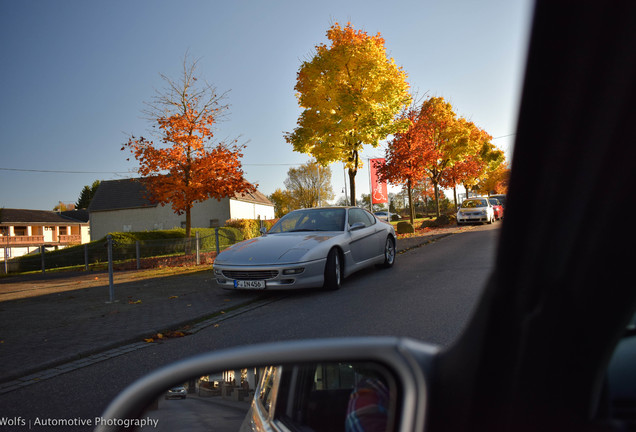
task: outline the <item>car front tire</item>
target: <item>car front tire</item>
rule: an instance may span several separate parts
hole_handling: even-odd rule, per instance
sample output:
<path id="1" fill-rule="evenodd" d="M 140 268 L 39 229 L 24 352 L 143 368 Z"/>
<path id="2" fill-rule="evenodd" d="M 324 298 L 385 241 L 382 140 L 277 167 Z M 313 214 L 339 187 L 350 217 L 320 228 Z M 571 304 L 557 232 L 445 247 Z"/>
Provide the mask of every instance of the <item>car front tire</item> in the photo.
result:
<path id="1" fill-rule="evenodd" d="M 384 253 L 384 261 L 381 265 L 382 268 L 388 268 L 392 267 L 395 261 L 396 254 L 396 250 L 395 241 L 391 236 L 388 236 L 385 242 Z"/>
<path id="2" fill-rule="evenodd" d="M 342 281 L 342 267 L 341 258 L 339 252 L 335 249 L 331 249 L 327 257 L 327 260 L 325 268 L 324 281 L 324 288 L 330 290 L 337 290 L 341 287 Z"/>

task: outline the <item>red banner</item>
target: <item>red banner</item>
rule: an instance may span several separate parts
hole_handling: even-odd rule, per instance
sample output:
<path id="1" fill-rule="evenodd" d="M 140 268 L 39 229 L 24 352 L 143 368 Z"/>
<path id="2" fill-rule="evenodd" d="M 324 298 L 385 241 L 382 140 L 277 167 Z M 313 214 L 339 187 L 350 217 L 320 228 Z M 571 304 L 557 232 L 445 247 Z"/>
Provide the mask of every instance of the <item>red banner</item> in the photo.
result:
<path id="1" fill-rule="evenodd" d="M 370 169 L 371 189 L 372 187 L 371 196 L 371 200 L 372 204 L 377 204 L 388 203 L 388 190 L 386 182 L 381 182 L 378 177 L 376 165 L 379 168 L 385 164 L 385 159 L 381 158 L 382 159 L 370 159 Z"/>

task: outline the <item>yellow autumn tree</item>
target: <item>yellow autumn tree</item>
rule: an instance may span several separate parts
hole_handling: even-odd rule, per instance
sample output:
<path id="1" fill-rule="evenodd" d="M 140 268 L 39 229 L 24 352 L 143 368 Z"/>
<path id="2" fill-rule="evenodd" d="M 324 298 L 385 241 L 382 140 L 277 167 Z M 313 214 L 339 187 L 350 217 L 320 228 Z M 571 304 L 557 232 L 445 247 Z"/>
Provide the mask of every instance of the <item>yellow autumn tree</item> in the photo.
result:
<path id="1" fill-rule="evenodd" d="M 297 74 L 296 89 L 299 105 L 304 109 L 298 120 L 296 130 L 285 134 L 286 141 L 292 145 L 295 151 L 311 154 L 323 167 L 338 160 L 346 164 L 350 181 L 351 204 L 355 206 L 355 177 L 362 164 L 360 154 L 365 143 L 375 147 L 389 135 L 408 128 L 408 123 L 395 119 L 404 106 L 410 104 L 409 86 L 406 80 L 407 75 L 392 59 L 387 57 L 384 41 L 380 34 L 371 37 L 361 30 L 355 30 L 349 22 L 344 28 L 336 23 L 326 32 L 330 43 L 316 46 L 316 52 L 311 60 L 303 62 Z"/>
<path id="2" fill-rule="evenodd" d="M 464 153 L 458 155 L 459 157 L 448 167 L 444 170 L 440 181 L 440 185 L 446 188 L 453 188 L 454 192 L 455 202 L 457 206 L 457 185 L 463 185 L 466 190 L 466 194 L 486 178 L 504 162 L 505 158 L 505 154 L 491 143 L 492 136 L 485 131 L 474 124 L 463 119 L 460 119 L 460 126 L 465 128 L 468 133 L 468 141 L 464 140 L 462 148 Z"/>

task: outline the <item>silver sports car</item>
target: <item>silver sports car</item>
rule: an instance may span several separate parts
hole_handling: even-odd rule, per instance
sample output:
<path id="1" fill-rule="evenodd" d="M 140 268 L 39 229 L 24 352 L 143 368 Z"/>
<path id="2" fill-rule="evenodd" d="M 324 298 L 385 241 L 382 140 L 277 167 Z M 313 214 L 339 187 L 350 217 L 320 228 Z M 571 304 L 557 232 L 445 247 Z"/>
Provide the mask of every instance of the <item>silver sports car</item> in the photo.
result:
<path id="1" fill-rule="evenodd" d="M 379 220 L 369 212 L 357 207 L 327 207 L 297 210 L 285 215 L 267 232 L 260 237 L 240 242 L 221 252 L 215 260 L 213 270 L 217 282 L 221 287 L 231 289 L 291 289 L 313 287 L 340 288 L 343 278 L 363 268 L 373 265 L 392 267 L 396 254 L 396 235 L 392 226 Z"/>

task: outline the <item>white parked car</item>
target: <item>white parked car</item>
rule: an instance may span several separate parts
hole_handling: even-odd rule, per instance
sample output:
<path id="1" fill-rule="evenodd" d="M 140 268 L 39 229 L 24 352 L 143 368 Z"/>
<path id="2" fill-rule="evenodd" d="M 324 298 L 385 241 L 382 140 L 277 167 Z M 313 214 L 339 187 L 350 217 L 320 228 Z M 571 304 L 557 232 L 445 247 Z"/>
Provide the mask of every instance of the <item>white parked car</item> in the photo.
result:
<path id="1" fill-rule="evenodd" d="M 357 207 L 324 207 L 297 210 L 285 215 L 263 236 L 238 243 L 221 252 L 215 260 L 213 270 L 217 285 L 227 289 L 290 289 L 323 287 L 329 289 L 339 289 L 343 279 L 356 271 L 374 265 L 389 267 L 393 265 L 396 254 L 396 235 L 392 225 L 380 222 L 376 217 L 365 210 Z"/>
<path id="2" fill-rule="evenodd" d="M 464 223 L 478 222 L 491 224 L 495 221 L 494 209 L 488 198 L 478 197 L 474 198 L 471 198 L 464 200 L 457 214 L 457 224 L 460 225 Z"/>

